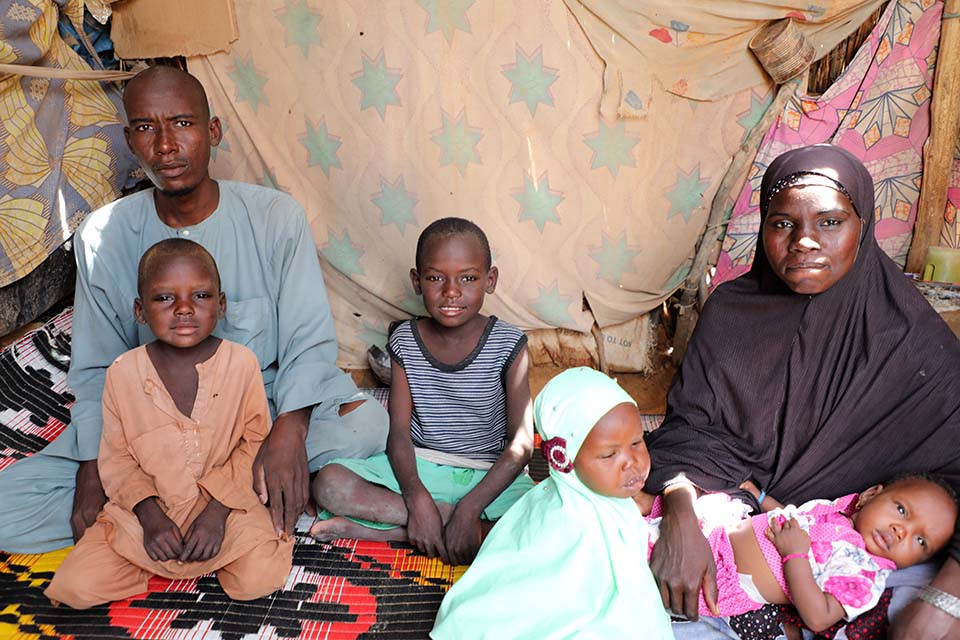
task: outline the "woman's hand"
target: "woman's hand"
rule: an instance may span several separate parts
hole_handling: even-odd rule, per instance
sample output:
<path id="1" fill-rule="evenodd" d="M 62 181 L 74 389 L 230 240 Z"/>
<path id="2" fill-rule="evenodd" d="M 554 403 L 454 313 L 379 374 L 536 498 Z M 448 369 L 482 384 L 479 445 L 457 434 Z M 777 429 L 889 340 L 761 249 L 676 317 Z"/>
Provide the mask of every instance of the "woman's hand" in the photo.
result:
<path id="1" fill-rule="evenodd" d="M 664 496 L 665 513 L 660 523 L 660 537 L 653 549 L 650 567 L 658 581 L 664 606 L 679 615 L 683 615 L 692 621 L 699 618 L 699 596 L 702 589 L 707 606 L 718 617 L 717 603 L 716 566 L 709 545 L 700 530 L 692 505 L 697 491 L 690 485 L 673 487 Z"/>
<path id="2" fill-rule="evenodd" d="M 795 553 L 807 554 L 810 549 L 810 537 L 801 527 L 800 523 L 794 518 L 788 519 L 781 525 L 777 519 L 773 517 L 766 532 L 766 536 L 775 546 L 782 557 Z"/>
<path id="3" fill-rule="evenodd" d="M 410 541 L 419 551 L 431 558 L 440 557 L 446 561 L 448 555 L 444 543 L 442 518 L 435 502 L 427 491 L 423 489 L 406 501 L 406 505 L 408 513 L 407 534 Z"/>

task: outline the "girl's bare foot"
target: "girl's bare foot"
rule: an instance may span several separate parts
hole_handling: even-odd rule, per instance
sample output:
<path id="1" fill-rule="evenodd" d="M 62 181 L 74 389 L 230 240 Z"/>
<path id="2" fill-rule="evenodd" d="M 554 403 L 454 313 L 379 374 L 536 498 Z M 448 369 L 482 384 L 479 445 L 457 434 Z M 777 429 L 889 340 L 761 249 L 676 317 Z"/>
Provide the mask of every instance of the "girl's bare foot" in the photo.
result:
<path id="1" fill-rule="evenodd" d="M 312 525 L 309 532 L 314 539 L 323 542 L 330 542 L 342 538 L 348 538 L 379 541 L 407 541 L 405 526 L 384 530 L 369 528 L 344 517 L 338 516 L 326 520 L 319 520 Z"/>

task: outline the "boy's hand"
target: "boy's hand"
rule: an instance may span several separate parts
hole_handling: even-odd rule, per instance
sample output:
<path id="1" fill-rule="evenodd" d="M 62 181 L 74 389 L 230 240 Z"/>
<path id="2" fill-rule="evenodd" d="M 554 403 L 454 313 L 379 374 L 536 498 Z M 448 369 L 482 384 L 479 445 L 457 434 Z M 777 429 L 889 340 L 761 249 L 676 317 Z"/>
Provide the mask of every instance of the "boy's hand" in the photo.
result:
<path id="1" fill-rule="evenodd" d="M 143 528 L 144 547 L 150 559 L 160 562 L 168 560 L 177 559 L 183 550 L 181 533 L 177 525 L 161 510 L 154 497 L 143 500 L 133 508 Z"/>
<path id="2" fill-rule="evenodd" d="M 448 555 L 448 562 L 453 565 L 466 565 L 474 560 L 482 542 L 482 532 L 480 516 L 465 508 L 458 506 L 454 511 L 445 528 L 444 539 Z"/>
<path id="3" fill-rule="evenodd" d="M 183 549 L 179 557 L 180 562 L 192 562 L 209 560 L 219 553 L 225 530 L 225 522 L 231 510 L 213 498 L 192 524 L 184 537 Z"/>
<path id="4" fill-rule="evenodd" d="M 801 527 L 800 523 L 794 518 L 787 520 L 781 525 L 776 518 L 772 518 L 765 536 L 774 544 L 781 556 L 797 553 L 807 554 L 810 549 L 810 537 Z"/>
<path id="5" fill-rule="evenodd" d="M 406 503 L 408 513 L 407 534 L 410 541 L 419 551 L 431 558 L 440 557 L 446 561 L 447 551 L 444 544 L 442 517 L 435 503 L 429 493 L 423 490 Z"/>

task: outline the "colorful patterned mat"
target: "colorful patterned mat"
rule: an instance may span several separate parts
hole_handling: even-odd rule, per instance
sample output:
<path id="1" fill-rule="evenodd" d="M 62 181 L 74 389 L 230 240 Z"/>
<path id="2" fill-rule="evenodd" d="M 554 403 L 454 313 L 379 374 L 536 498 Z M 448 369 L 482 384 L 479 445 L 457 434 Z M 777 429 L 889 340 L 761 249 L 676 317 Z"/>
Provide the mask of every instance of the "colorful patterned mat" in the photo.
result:
<path id="1" fill-rule="evenodd" d="M 0 552 L 0 639 L 38 640 L 52 638 L 223 640 L 293 638 L 337 640 L 374 637 L 426 639 L 445 591 L 466 570 L 424 557 L 406 544 L 368 542 L 343 539 L 327 545 L 300 535 L 294 550 L 294 567 L 283 589 L 269 597 L 245 604 L 228 600 L 213 575 L 178 582 L 154 577 L 147 594 L 81 612 L 52 606 L 41 593 L 68 550 L 36 555 L 12 555 Z M 66 373 L 69 363 L 72 310 L 68 309 L 0 353 L 0 469 L 43 448 L 64 429 L 72 397 L 66 387 Z M 546 477 L 546 464 L 538 454 L 530 467 L 534 478 Z M 387 389 L 368 390 L 386 405 Z M 305 515 L 298 524 L 298 531 L 307 531 L 312 521 Z M 644 417 L 648 430 L 657 426 L 660 417 Z"/>

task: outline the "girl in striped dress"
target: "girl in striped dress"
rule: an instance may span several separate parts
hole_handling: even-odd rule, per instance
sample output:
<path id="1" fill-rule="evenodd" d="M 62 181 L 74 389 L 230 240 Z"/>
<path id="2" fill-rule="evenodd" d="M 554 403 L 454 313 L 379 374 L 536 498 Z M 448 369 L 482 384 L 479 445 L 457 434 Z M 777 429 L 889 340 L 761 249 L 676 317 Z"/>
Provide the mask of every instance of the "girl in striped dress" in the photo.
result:
<path id="1" fill-rule="evenodd" d="M 480 313 L 485 294 L 493 294 L 499 277 L 484 232 L 472 222 L 459 218 L 443 218 L 426 227 L 418 239 L 415 266 L 409 273 L 414 290 L 422 297 L 429 316 L 404 321 L 391 332 L 388 348 L 392 362 L 392 382 L 389 401 L 390 427 L 385 452 L 366 459 L 336 459 L 320 470 L 314 480 L 315 493 L 323 509 L 310 534 L 325 542 L 342 537 L 365 539 L 409 541 L 429 557 L 439 557 L 452 564 L 469 564 L 493 523 L 534 484 L 524 470 L 532 451 L 533 435 L 526 337 L 517 327 Z"/>

